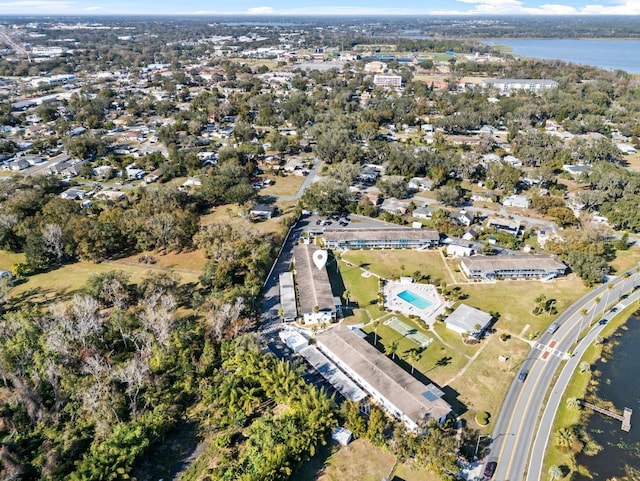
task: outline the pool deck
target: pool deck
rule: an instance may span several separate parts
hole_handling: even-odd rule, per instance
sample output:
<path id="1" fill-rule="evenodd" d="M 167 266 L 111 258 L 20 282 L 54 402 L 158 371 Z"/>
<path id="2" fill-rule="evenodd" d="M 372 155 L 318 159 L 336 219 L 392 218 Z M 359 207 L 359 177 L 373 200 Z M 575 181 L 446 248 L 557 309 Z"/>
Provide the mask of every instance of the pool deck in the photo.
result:
<path id="1" fill-rule="evenodd" d="M 384 300 L 384 305 L 388 310 L 398 312 L 408 316 L 411 315 L 417 316 L 430 326 L 435 322 L 436 318 L 440 311 L 444 311 L 445 305 L 435 286 L 430 284 L 413 283 L 394 281 L 388 281 L 383 288 Z M 408 291 L 413 294 L 421 297 L 432 304 L 423 310 L 417 307 L 410 302 L 404 300 L 397 295 L 404 291 Z"/>

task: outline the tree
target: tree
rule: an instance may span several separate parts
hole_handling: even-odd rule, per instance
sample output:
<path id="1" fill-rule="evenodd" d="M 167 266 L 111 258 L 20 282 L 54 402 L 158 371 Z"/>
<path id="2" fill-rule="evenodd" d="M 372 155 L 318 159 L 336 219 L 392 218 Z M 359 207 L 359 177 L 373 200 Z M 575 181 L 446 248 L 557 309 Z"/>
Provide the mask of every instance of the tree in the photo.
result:
<path id="1" fill-rule="evenodd" d="M 398 342 L 396 341 L 391 341 L 385 348 L 385 354 L 388 355 L 392 355 L 392 359 L 396 360 L 395 359 L 395 355 L 398 349 Z"/>
<path id="2" fill-rule="evenodd" d="M 374 327 L 374 346 L 378 345 L 377 344 L 377 334 L 378 328 L 381 322 L 379 319 L 377 319 L 372 322 Z"/>
<path id="3" fill-rule="evenodd" d="M 550 477 L 550 481 L 554 481 L 563 477 L 563 475 L 562 470 L 557 466 L 553 465 L 549 468 L 548 472 Z"/>
<path id="4" fill-rule="evenodd" d="M 350 200 L 351 195 L 346 185 L 338 181 L 331 179 L 326 179 L 312 184 L 305 192 L 301 200 L 304 206 L 309 210 L 316 211 L 321 215 L 328 215 L 343 212 Z"/>
<path id="5" fill-rule="evenodd" d="M 410 351 L 409 349 L 407 356 L 411 365 L 411 374 L 415 373 L 414 372 L 415 366 L 417 362 L 419 362 L 422 357 L 422 353 L 419 350 L 415 349 L 411 349 Z"/>
<path id="6" fill-rule="evenodd" d="M 385 420 L 384 415 L 380 409 L 376 407 L 373 407 L 370 412 L 366 436 L 374 445 L 379 446 L 383 445 L 385 440 L 384 436 Z"/>
<path id="7" fill-rule="evenodd" d="M 436 196 L 437 200 L 443 203 L 448 206 L 455 206 L 459 205 L 462 201 L 464 196 L 463 192 L 457 186 L 453 185 L 444 185 L 436 190 Z"/>

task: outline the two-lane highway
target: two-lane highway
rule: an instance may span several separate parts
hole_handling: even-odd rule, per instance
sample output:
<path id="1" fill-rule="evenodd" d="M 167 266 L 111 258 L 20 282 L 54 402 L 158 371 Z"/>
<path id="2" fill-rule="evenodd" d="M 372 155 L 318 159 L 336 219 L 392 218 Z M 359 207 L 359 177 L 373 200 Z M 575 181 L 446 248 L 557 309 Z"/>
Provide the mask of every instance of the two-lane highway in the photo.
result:
<path id="1" fill-rule="evenodd" d="M 631 292 L 640 283 L 640 278 L 636 271 L 628 271 L 629 277 L 619 276 L 585 295 L 556 318 L 559 328 L 555 333 L 546 332 L 533 344 L 528 356 L 522 364 L 520 370 L 527 370 L 528 374 L 524 381 L 514 380 L 504 401 L 493 432 L 491 450 L 487 459 L 498 459 L 498 466 L 494 478 L 499 481 L 520 481 L 524 478 L 539 416 L 545 404 L 545 398 L 557 370 L 563 359 L 568 359 L 580 332 L 592 323 L 597 321 L 599 317 L 611 303 L 617 302 L 620 297 Z M 581 313 L 583 308 L 589 311 L 585 317 Z M 548 345 L 555 340 L 552 350 Z"/>

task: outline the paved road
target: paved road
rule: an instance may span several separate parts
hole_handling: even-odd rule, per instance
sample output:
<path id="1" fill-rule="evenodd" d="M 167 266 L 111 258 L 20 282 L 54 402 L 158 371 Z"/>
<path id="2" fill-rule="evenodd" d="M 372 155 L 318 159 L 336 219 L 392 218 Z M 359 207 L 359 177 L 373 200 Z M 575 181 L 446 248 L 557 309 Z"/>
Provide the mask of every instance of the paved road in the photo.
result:
<path id="1" fill-rule="evenodd" d="M 296 194 L 292 196 L 279 196 L 277 200 L 284 201 L 291 201 L 300 199 L 306 190 L 315 180 L 319 168 L 321 163 L 319 160 L 316 160 L 313 166 L 310 170 L 308 174 L 299 188 Z"/>
<path id="2" fill-rule="evenodd" d="M 538 481 L 543 478 L 542 470 L 547 443 L 550 438 L 555 416 L 565 391 L 585 351 L 600 334 L 607 324 L 596 323 L 580 341 L 574 350 L 573 355 L 564 366 L 557 380 L 544 410 L 535 439 L 532 451 L 526 481 Z M 621 311 L 640 299 L 640 291 L 637 291 L 614 306 L 615 312 L 610 311 L 603 317 L 609 320 Z"/>
<path id="3" fill-rule="evenodd" d="M 545 403 L 545 395 L 562 360 L 570 358 L 570 352 L 579 335 L 587 325 L 598 320 L 607 307 L 622 295 L 627 294 L 640 284 L 640 276 L 631 270 L 628 278 L 618 277 L 588 293 L 571 306 L 555 320 L 561 325 L 555 333 L 546 332 L 533 343 L 530 353 L 518 369 L 530 371 L 524 382 L 514 380 L 504 401 L 493 432 L 491 448 L 487 460 L 498 460 L 498 466 L 494 478 L 499 481 L 522 481 L 524 477 L 539 415 Z M 553 348 L 543 360 L 543 352 L 552 341 L 556 341 Z M 582 309 L 587 309 L 588 313 L 584 319 L 580 313 Z M 600 302 L 595 302 L 598 297 Z"/>

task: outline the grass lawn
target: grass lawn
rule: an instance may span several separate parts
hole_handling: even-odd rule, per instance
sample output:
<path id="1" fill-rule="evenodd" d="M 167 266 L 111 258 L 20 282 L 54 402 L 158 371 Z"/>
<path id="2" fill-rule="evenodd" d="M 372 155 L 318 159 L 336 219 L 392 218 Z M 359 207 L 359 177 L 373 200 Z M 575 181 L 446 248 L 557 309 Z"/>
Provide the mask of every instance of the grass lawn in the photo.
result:
<path id="1" fill-rule="evenodd" d="M 395 461 L 395 456 L 386 450 L 372 445 L 368 440 L 359 439 L 352 442 L 347 446 L 330 445 L 321 449 L 317 456 L 304 463 L 302 467 L 292 475 L 291 479 L 298 481 L 378 481 L 388 475 Z M 405 481 L 437 481 L 438 478 L 424 469 L 418 469 L 402 463 L 396 470 L 396 480 L 399 478 Z"/>
<path id="2" fill-rule="evenodd" d="M 0 250 L 0 270 L 6 270 L 11 271 L 13 265 L 17 263 L 21 263 L 25 261 L 25 257 L 24 253 L 16 253 Z"/>
<path id="3" fill-rule="evenodd" d="M 381 316 L 385 313 L 378 307 L 377 303 L 378 285 L 379 281 L 377 277 L 373 276 L 367 277 L 362 277 L 363 271 L 355 265 L 349 266 L 342 259 L 339 263 L 339 268 L 344 285 L 349 292 L 351 305 L 357 305 L 358 307 L 353 309 L 353 314 L 358 322 L 368 322 L 369 319 L 374 319 Z M 348 315 L 347 322 L 353 321 Z"/>
<path id="4" fill-rule="evenodd" d="M 640 264 L 640 249 L 634 246 L 626 250 L 620 251 L 616 251 L 616 258 L 612 261 L 610 263 L 616 274 L 620 274 L 624 272 L 637 266 Z"/>
<path id="5" fill-rule="evenodd" d="M 47 272 L 27 277 L 25 282 L 17 285 L 10 293 L 10 298 L 22 302 L 27 301 L 35 303 L 47 303 L 57 300 L 65 300 L 77 293 L 83 288 L 90 275 L 102 273 L 115 270 L 119 270 L 129 274 L 132 282 L 136 282 L 142 279 L 151 270 L 147 265 L 134 266 L 121 264 L 107 263 L 96 264 L 82 261 Z"/>
<path id="6" fill-rule="evenodd" d="M 484 433 L 489 433 L 492 428 L 492 422 L 497 416 L 503 400 L 514 377 L 518 371 L 519 366 L 530 350 L 530 346 L 526 343 L 513 338 L 503 343 L 495 334 L 483 341 L 486 345 L 464 374 L 452 381 L 449 386 L 459 393 L 459 400 L 469 409 L 463 416 L 468 422 L 470 427 L 479 429 Z M 475 421 L 475 414 L 480 411 L 488 411 L 491 416 L 489 425 L 482 428 Z M 509 363 L 498 360 L 501 355 L 511 357 L 511 371 L 509 371 Z"/>
<path id="7" fill-rule="evenodd" d="M 182 252 L 178 253 L 172 252 L 165 254 L 160 254 L 153 251 L 141 253 L 111 261 L 106 263 L 114 266 L 125 265 L 139 267 L 146 270 L 157 269 L 172 269 L 179 273 L 184 281 L 193 282 L 197 282 L 200 274 L 207 260 L 202 252 L 198 250 L 187 252 Z M 152 265 L 146 265 L 137 261 L 144 254 L 151 256 L 156 259 L 156 263 Z"/>
<path id="8" fill-rule="evenodd" d="M 528 336 L 532 333 L 541 332 L 550 324 L 555 316 L 543 314 L 536 316 L 531 313 L 534 307 L 534 300 L 538 295 L 543 294 L 549 299 L 556 299 L 554 306 L 559 314 L 589 290 L 575 274 L 549 282 L 542 282 L 527 280 L 502 280 L 495 283 L 475 283 L 462 286 L 462 292 L 470 296 L 461 302 L 487 312 L 500 312 L 500 317 L 496 324 L 497 328 L 504 330 L 514 335 L 520 335 L 526 325 L 530 326 L 523 335 Z"/>
<path id="9" fill-rule="evenodd" d="M 291 196 L 296 194 L 306 177 L 294 175 L 289 175 L 284 177 L 280 176 L 267 175 L 266 177 L 272 180 L 273 184 L 263 188 L 259 191 L 261 196 L 273 196 L 277 197 L 284 196 Z"/>
<path id="10" fill-rule="evenodd" d="M 440 336 L 445 343 L 453 347 L 458 352 L 468 356 L 473 356 L 478 350 L 480 346 L 479 344 L 466 344 L 464 343 L 460 334 L 449 329 L 445 326 L 444 322 L 436 322 L 433 327 L 435 332 Z"/>
<path id="11" fill-rule="evenodd" d="M 362 266 L 374 273 L 386 278 L 397 278 L 403 275 L 411 275 L 418 270 L 424 274 L 431 276 L 431 281 L 444 280 L 448 283 L 453 282 L 443 262 L 439 251 L 435 250 L 425 251 L 418 251 L 410 249 L 404 250 L 364 250 L 350 251 L 342 254 L 342 258 L 356 265 Z"/>
<path id="12" fill-rule="evenodd" d="M 256 222 L 251 222 L 245 217 L 238 215 L 238 213 L 244 211 L 244 207 L 233 204 L 216 207 L 211 213 L 202 216 L 200 220 L 200 225 L 204 226 L 217 223 L 222 224 L 230 224 L 244 230 L 253 230 L 263 234 L 276 233 L 280 233 L 284 234 L 286 232 L 280 221 L 282 217 L 280 216 Z M 281 206 L 281 209 L 284 213 L 284 209 Z"/>
<path id="13" fill-rule="evenodd" d="M 410 339 L 384 324 L 384 320 L 394 316 L 406 324 L 432 338 L 433 342 L 421 351 L 421 359 L 416 363 L 414 374 L 420 373 L 440 385 L 444 384 L 461 370 L 467 362 L 466 358 L 443 344 L 426 329 L 421 322 L 415 322 L 401 315 L 389 314 L 377 327 L 377 346 L 382 352 L 393 342 L 398 342 L 398 348 L 395 357 L 395 362 L 411 373 L 411 365 L 407 356 L 411 350 L 420 349 L 420 346 Z M 368 334 L 367 338 L 371 344 L 376 338 L 373 324 L 368 324 L 362 329 Z"/>
<path id="14" fill-rule="evenodd" d="M 640 171 L 640 152 L 638 152 L 634 154 L 624 155 L 623 157 L 623 161 L 628 165 L 626 165 L 628 169 L 636 171 Z"/>

